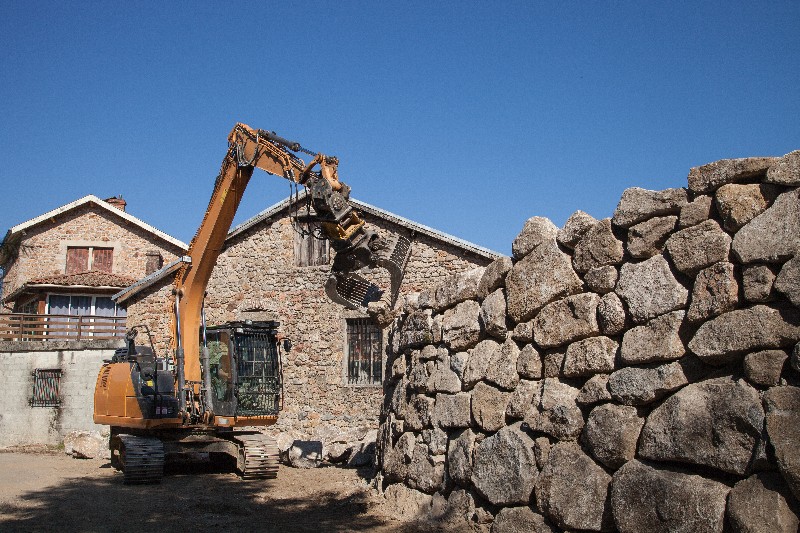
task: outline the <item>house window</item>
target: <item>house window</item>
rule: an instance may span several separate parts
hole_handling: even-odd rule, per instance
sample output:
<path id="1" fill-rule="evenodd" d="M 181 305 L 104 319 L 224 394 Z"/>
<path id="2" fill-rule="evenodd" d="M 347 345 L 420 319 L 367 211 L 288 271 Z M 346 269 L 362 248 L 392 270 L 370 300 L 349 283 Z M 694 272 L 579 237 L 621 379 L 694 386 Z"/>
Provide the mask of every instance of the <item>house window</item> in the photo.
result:
<path id="1" fill-rule="evenodd" d="M 318 225 L 305 222 L 298 222 L 295 227 L 294 244 L 294 248 L 295 266 L 302 267 L 311 266 L 328 265 L 329 243 Z"/>
<path id="2" fill-rule="evenodd" d="M 80 316 L 91 315 L 113 317 L 122 317 L 126 316 L 126 311 L 123 307 L 118 307 L 110 297 L 104 296 L 78 295 L 64 295 L 50 294 L 48 298 L 47 314 L 56 315 L 67 315 Z"/>
<path id="3" fill-rule="evenodd" d="M 67 247 L 66 274 L 73 274 L 85 272 L 93 270 L 111 273 L 113 264 L 113 248 L 91 247 Z"/>
<path id="4" fill-rule="evenodd" d="M 347 319 L 347 351 L 346 355 L 347 385 L 380 385 L 382 381 L 382 349 L 383 341 L 382 330 L 369 319 Z"/>
<path id="5" fill-rule="evenodd" d="M 58 369 L 35 369 L 33 376 L 33 395 L 30 402 L 31 406 L 36 407 L 54 407 L 60 405 L 59 390 L 62 370 Z"/>

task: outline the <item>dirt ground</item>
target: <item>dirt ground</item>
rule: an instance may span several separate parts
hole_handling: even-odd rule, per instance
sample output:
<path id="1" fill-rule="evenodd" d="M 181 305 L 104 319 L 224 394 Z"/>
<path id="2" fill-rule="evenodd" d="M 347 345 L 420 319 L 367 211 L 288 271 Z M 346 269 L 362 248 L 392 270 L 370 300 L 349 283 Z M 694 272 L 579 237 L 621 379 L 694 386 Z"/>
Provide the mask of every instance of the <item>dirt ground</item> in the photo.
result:
<path id="1" fill-rule="evenodd" d="M 88 460 L 74 459 L 62 453 L 41 451 L 37 453 L 0 453 L 0 531 L 68 531 L 93 532 L 194 531 L 210 528 L 220 531 L 344 532 L 349 531 L 373 531 L 381 533 L 413 532 L 420 529 L 391 519 L 385 512 L 380 498 L 369 486 L 370 471 L 332 467 L 304 470 L 281 466 L 277 480 L 243 481 L 233 473 L 215 470 L 208 463 L 192 463 L 168 468 L 160 485 L 128 486 L 122 484 L 122 474 L 114 470 L 106 460 L 94 459 Z"/>

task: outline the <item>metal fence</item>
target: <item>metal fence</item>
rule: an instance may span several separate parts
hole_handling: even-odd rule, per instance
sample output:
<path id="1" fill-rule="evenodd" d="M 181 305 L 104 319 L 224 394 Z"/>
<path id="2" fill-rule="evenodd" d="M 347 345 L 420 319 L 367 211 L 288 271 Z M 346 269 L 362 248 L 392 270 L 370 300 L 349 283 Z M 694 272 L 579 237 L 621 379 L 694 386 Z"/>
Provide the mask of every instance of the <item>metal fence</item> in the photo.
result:
<path id="1" fill-rule="evenodd" d="M 0 314 L 0 341 L 97 340 L 109 340 L 124 337 L 125 333 L 125 317 L 114 317 L 90 315 L 77 316 L 73 315 L 51 315 L 12 313 L 10 314 Z"/>

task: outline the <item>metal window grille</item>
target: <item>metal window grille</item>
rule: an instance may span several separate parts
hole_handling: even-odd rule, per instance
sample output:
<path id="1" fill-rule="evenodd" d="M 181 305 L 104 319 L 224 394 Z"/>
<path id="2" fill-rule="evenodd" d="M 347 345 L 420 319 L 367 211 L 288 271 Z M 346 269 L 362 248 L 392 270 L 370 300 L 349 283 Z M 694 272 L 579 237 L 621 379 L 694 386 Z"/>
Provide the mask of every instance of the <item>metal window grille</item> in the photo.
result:
<path id="1" fill-rule="evenodd" d="M 347 383 L 351 385 L 380 385 L 382 381 L 382 330 L 369 319 L 347 319 Z"/>
<path id="2" fill-rule="evenodd" d="M 32 407 L 54 407 L 60 405 L 59 392 L 59 388 L 62 371 L 59 369 L 35 369 L 33 376 L 33 396 L 30 403 Z"/>

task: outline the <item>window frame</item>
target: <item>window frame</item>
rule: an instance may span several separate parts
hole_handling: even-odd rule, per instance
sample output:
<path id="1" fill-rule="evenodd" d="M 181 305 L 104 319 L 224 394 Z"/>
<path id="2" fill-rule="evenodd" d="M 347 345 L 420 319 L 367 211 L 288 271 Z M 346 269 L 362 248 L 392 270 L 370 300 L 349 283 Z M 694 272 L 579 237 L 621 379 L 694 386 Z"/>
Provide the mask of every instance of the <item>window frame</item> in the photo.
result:
<path id="1" fill-rule="evenodd" d="M 67 244 L 66 249 L 64 274 L 75 274 L 92 271 L 94 268 L 96 259 L 95 252 L 108 252 L 109 260 L 109 270 L 101 270 L 102 272 L 113 273 L 114 257 L 115 246 L 91 245 L 71 245 Z M 86 270 L 82 270 L 71 272 L 70 269 L 70 250 L 86 250 L 87 257 L 86 260 Z"/>
<path id="2" fill-rule="evenodd" d="M 96 306 L 97 298 L 109 298 L 114 304 L 114 315 L 102 315 L 105 316 L 118 318 L 127 316 L 127 309 L 121 306 L 108 295 L 103 295 L 83 293 L 59 293 L 53 292 L 46 295 L 45 315 L 55 314 L 51 312 L 51 296 L 61 296 L 70 298 L 70 303 L 66 314 L 73 315 L 70 311 L 72 310 L 72 298 L 83 298 L 87 297 L 91 298 L 90 312 L 85 314 L 87 315 L 96 316 Z M 73 316 L 86 316 L 82 315 L 76 314 Z M 121 310 L 125 314 L 119 314 Z"/>
<path id="3" fill-rule="evenodd" d="M 343 384 L 348 387 L 357 388 L 382 388 L 383 384 L 385 367 L 385 353 L 386 339 L 383 330 L 375 324 L 371 318 L 365 317 L 354 317 L 344 319 L 344 352 L 342 373 L 343 377 Z M 367 334 L 376 335 L 373 339 L 378 341 L 377 348 L 377 353 L 371 353 L 367 356 L 371 362 L 367 364 L 373 368 L 366 381 L 360 381 L 354 380 L 351 370 L 351 363 L 352 359 L 351 348 L 352 344 L 351 339 L 351 326 L 358 327 L 367 327 Z M 377 363 L 377 373 L 375 368 Z"/>
<path id="4" fill-rule="evenodd" d="M 330 243 L 327 237 L 318 238 L 314 235 L 321 230 L 319 225 L 309 222 L 298 222 L 292 228 L 294 233 L 293 238 L 294 266 L 300 268 L 324 266 L 328 265 L 330 261 Z"/>
<path id="5" fill-rule="evenodd" d="M 32 395 L 29 401 L 30 407 L 60 407 L 62 402 L 61 397 L 61 380 L 63 376 L 63 370 L 59 368 L 36 368 L 32 374 Z"/>

